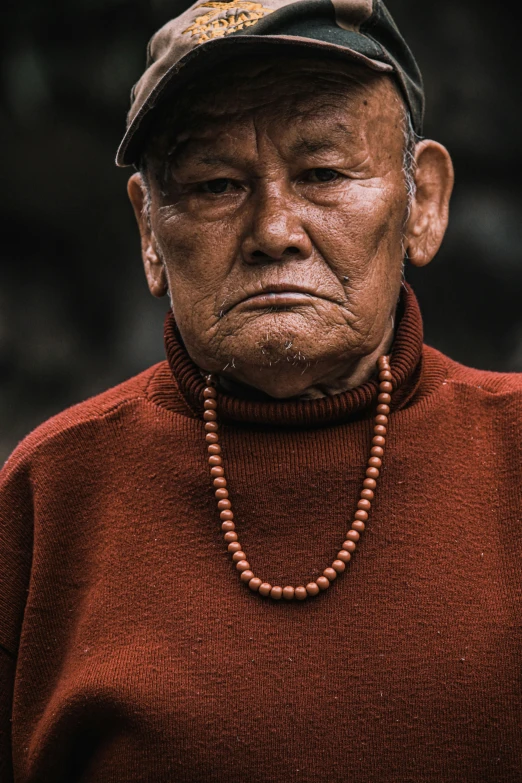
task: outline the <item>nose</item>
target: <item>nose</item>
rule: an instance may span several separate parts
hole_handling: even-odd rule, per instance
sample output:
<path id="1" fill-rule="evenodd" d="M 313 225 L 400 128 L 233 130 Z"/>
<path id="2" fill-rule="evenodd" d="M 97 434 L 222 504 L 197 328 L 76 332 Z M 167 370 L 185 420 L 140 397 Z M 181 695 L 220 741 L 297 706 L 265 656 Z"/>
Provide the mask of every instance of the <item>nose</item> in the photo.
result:
<path id="1" fill-rule="evenodd" d="M 268 189 L 264 192 L 258 193 L 252 204 L 249 224 L 242 243 L 242 252 L 244 260 L 250 264 L 263 263 L 293 259 L 304 260 L 312 254 L 312 244 L 307 232 L 304 227 L 300 216 L 293 205 L 291 196 L 279 191 L 275 192 Z"/>

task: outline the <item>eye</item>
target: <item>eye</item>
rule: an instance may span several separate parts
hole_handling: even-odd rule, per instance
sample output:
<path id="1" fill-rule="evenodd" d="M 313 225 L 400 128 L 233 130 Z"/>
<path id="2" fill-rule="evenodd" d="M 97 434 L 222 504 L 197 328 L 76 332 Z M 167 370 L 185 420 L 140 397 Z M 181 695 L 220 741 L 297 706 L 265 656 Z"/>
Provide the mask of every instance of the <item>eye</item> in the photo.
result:
<path id="1" fill-rule="evenodd" d="M 309 182 L 324 183 L 332 182 L 338 180 L 341 176 L 338 172 L 332 169 L 326 168 L 316 168 L 310 170 L 306 175 L 305 179 Z"/>
<path id="2" fill-rule="evenodd" d="M 202 183 L 199 187 L 200 190 L 205 193 L 216 194 L 221 194 L 226 193 L 233 184 L 231 180 L 227 178 L 219 178 Z"/>

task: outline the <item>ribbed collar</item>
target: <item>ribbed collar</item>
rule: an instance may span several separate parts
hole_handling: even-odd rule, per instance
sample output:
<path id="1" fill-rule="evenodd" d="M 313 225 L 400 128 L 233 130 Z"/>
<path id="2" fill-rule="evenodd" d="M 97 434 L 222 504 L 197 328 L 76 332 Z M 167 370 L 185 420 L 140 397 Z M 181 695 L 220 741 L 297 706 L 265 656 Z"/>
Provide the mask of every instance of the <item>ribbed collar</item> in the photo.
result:
<path id="1" fill-rule="evenodd" d="M 313 400 L 253 400 L 235 396 L 223 390 L 219 390 L 218 399 L 220 418 L 231 421 L 279 426 L 323 426 L 342 422 L 365 413 L 376 400 L 378 388 L 377 380 L 373 378 L 357 388 L 335 395 Z M 414 395 L 420 379 L 423 338 L 423 327 L 421 314 L 415 294 L 409 285 L 405 284 L 402 289 L 397 314 L 397 325 L 390 358 L 394 388 L 392 399 L 392 410 L 404 407 Z M 195 415 L 201 416 L 205 383 L 200 370 L 189 357 L 182 343 L 173 315 L 169 311 L 165 321 L 165 344 L 168 363 L 184 399 Z"/>

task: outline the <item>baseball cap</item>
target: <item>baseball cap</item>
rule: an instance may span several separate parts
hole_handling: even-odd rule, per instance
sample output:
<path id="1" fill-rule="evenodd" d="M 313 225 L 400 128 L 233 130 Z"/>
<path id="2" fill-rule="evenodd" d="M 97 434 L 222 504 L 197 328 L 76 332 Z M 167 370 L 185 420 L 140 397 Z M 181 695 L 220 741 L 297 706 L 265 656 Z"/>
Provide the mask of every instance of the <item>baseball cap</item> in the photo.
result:
<path id="1" fill-rule="evenodd" d="M 131 91 L 131 106 L 127 119 L 127 129 L 117 152 L 116 163 L 120 166 L 136 164 L 139 160 L 157 108 L 198 73 L 215 72 L 224 61 L 236 53 L 247 53 L 257 48 L 266 49 L 292 46 L 308 52 L 312 48 L 334 56 L 348 59 L 390 76 L 396 80 L 411 115 L 414 130 L 421 136 L 424 111 L 424 93 L 421 73 L 411 52 L 382 0 L 233 0 L 226 2 L 215 0 L 199 1 L 163 26 L 150 40 L 147 51 L 146 69 Z"/>

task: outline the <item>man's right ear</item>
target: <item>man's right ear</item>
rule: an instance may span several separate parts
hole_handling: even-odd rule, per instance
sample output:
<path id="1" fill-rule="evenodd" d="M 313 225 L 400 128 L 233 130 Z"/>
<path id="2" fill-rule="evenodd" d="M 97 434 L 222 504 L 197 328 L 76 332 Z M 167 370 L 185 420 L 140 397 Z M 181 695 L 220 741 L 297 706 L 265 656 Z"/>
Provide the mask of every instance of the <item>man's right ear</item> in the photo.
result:
<path id="1" fill-rule="evenodd" d="M 168 290 L 168 284 L 166 272 L 164 265 L 157 250 L 156 240 L 151 227 L 150 216 L 148 210 L 148 192 L 142 177 L 138 172 L 130 177 L 127 188 L 128 195 L 134 210 L 140 233 L 141 239 L 142 258 L 149 290 L 156 297 L 162 297 L 166 295 Z"/>

